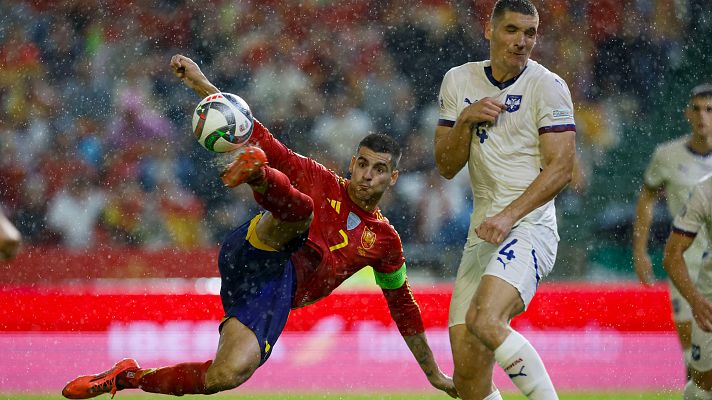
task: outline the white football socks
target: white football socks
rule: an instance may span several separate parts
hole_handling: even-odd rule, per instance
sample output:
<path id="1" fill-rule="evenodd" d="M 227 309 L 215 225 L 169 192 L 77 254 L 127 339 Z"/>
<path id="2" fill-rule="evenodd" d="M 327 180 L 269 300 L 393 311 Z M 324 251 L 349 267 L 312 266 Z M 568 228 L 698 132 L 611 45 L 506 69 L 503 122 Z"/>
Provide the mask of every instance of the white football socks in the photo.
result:
<path id="1" fill-rule="evenodd" d="M 512 329 L 504 342 L 494 351 L 494 357 L 497 362 L 509 376 L 512 381 L 528 399 L 535 400 L 559 400 L 550 378 L 542 361 L 538 354 L 531 344 L 522 335 Z"/>
<path id="2" fill-rule="evenodd" d="M 696 385 L 691 379 L 685 386 L 684 391 L 683 400 L 712 400 L 712 392 L 707 391 L 703 390 Z"/>
<path id="3" fill-rule="evenodd" d="M 496 390 L 483 399 L 484 400 L 503 400 L 503 399 L 499 390 L 498 389 L 494 389 Z"/>

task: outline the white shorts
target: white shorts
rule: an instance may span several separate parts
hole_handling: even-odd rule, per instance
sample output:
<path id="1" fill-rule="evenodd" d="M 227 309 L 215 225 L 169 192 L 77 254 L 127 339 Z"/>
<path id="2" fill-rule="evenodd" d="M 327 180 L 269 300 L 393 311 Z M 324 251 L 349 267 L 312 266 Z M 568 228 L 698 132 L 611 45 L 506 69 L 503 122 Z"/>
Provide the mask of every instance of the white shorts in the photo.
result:
<path id="1" fill-rule="evenodd" d="M 471 301 L 483 275 L 497 276 L 510 284 L 517 289 L 526 309 L 534 295 L 540 281 L 551 272 L 555 261 L 558 243 L 558 239 L 554 231 L 542 225 L 519 225 L 513 229 L 501 245 L 497 246 L 486 242 L 482 242 L 465 247 L 457 274 L 450 306 L 448 327 L 465 323 L 465 317 Z"/>

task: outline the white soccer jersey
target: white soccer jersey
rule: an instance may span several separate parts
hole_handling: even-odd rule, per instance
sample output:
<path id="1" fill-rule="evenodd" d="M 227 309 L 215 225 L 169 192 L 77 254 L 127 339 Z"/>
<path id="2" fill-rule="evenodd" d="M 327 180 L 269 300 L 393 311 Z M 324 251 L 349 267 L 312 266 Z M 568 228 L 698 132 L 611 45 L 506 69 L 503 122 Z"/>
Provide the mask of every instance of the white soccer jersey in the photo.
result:
<path id="1" fill-rule="evenodd" d="M 478 62 L 472 62 L 453 68 L 446 73 L 441 86 L 439 96 L 440 116 L 439 125 L 452 127 L 460 114 L 465 107 L 485 97 L 494 98 L 507 106 L 507 110 L 502 112 L 494 125 L 481 125 L 475 128 L 470 147 L 468 166 L 473 193 L 474 211 L 471 217 L 468 244 L 481 242 L 475 233 L 475 228 L 486 218 L 496 214 L 521 195 L 538 175 L 542 168 L 539 146 L 539 135 L 551 132 L 576 131 L 571 96 L 566 84 L 561 78 L 536 62 L 530 59 L 523 73 L 507 82 L 498 82 L 492 77 L 490 60 Z M 554 202 L 553 198 L 517 222 L 544 225 L 557 232 Z"/>
<path id="2" fill-rule="evenodd" d="M 712 172 L 712 154 L 701 155 L 694 152 L 688 147 L 689 136 L 663 143 L 657 146 L 650 163 L 645 172 L 644 179 L 645 185 L 653 189 L 664 188 L 666 193 L 667 207 L 673 217 L 679 214 L 688 198 L 693 187 L 704 177 Z M 685 258 L 693 280 L 695 279 L 700 267 L 703 252 L 707 246 L 707 234 L 703 231 L 698 234 L 690 248 L 685 253 Z"/>
<path id="3" fill-rule="evenodd" d="M 688 235 L 697 235 L 702 231 L 712 232 L 712 178 L 708 177 L 701 182 L 695 185 L 689 199 L 675 218 L 673 222 L 673 230 L 678 233 Z M 701 292 L 708 298 L 712 298 L 712 263 L 707 262 L 699 272 L 697 281 L 697 285 Z"/>

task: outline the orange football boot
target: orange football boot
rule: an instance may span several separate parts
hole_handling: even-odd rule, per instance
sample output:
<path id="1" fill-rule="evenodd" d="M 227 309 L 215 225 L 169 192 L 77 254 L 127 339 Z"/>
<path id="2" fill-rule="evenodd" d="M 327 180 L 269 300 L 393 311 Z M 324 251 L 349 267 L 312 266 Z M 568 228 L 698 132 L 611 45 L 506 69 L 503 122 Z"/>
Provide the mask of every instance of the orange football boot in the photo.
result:
<path id="1" fill-rule="evenodd" d="M 63 397 L 70 399 L 85 399 L 92 398 L 104 393 L 111 393 L 113 399 L 117 389 L 116 381 L 118 374 L 125 372 L 134 372 L 139 370 L 139 365 L 135 360 L 126 358 L 116 363 L 112 368 L 99 374 L 80 376 L 67 383 L 62 392 Z"/>
<path id="2" fill-rule="evenodd" d="M 251 146 L 247 146 L 238 150 L 234 161 L 227 166 L 221 175 L 221 179 L 226 186 L 232 188 L 236 187 L 243 183 L 250 182 L 264 175 L 263 166 L 267 164 L 267 157 L 263 150 L 257 147 Z"/>

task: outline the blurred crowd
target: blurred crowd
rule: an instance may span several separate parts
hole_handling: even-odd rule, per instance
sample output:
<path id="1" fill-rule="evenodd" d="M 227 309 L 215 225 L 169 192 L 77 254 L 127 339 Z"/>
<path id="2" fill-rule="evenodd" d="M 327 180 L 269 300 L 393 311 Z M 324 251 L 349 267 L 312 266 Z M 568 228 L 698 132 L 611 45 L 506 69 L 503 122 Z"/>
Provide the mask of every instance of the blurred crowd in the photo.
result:
<path id="1" fill-rule="evenodd" d="M 177 0 L 115 2 L 103 0 L 8 0 L 0 3 L 0 205 L 24 235 L 26 243 L 81 249 L 99 245 L 134 246 L 150 249 L 171 247 L 190 248 L 216 244 L 227 231 L 256 209 L 248 190 L 228 190 L 220 186 L 214 155 L 201 148 L 190 135 L 191 114 L 200 99 L 173 76 L 167 62 L 177 52 L 193 58 L 218 88 L 244 97 L 256 116 L 281 140 L 301 154 L 311 156 L 344 175 L 358 140 L 370 132 L 386 132 L 405 146 L 400 182 L 384 202 L 384 212 L 402 235 L 407 247 L 421 249 L 422 258 L 443 252 L 422 249 L 460 247 L 465 239 L 471 203 L 468 179 L 462 173 L 451 182 L 440 178 L 434 170 L 432 138 L 437 118 L 436 98 L 443 75 L 452 66 L 489 57 L 483 30 L 494 0 L 468 1 L 420 0 L 185 1 Z M 600 156 L 617 144 L 621 123 L 630 112 L 641 117 L 652 113 L 664 77 L 684 63 L 691 30 L 710 21 L 699 17 L 707 2 L 700 0 L 550 0 L 538 2 L 541 18 L 540 39 L 532 57 L 563 77 L 569 84 L 576 107 L 581 169 L 574 184 L 562 197 L 561 213 L 571 209 L 587 189 L 587 179 Z"/>

